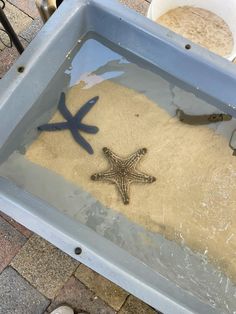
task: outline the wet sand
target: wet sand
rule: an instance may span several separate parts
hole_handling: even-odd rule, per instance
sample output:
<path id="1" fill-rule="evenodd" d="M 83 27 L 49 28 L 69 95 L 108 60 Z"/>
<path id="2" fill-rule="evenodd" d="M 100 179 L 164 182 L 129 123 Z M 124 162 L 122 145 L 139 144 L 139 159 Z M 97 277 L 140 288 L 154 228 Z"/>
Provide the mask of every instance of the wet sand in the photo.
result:
<path id="1" fill-rule="evenodd" d="M 66 100 L 68 106 L 73 115 L 89 99 L 98 95 L 100 99 L 93 109 L 88 113 L 83 122 L 92 125 L 98 126 L 100 130 L 96 135 L 82 134 L 94 148 L 94 155 L 88 155 L 73 139 L 69 131 L 57 132 L 43 132 L 29 148 L 26 154 L 26 158 L 35 163 L 53 171 L 88 191 L 103 204 L 120 212 L 136 223 L 142 225 L 149 230 L 160 233 L 170 239 L 188 246 L 195 251 L 206 255 L 216 265 L 236 282 L 236 160 L 228 146 L 227 140 L 222 136 L 217 134 L 206 126 L 192 126 L 183 124 L 175 117 L 171 118 L 166 111 L 160 108 L 144 95 L 109 81 L 105 81 L 89 89 L 83 89 L 83 83 L 73 87 L 68 93 Z M 148 152 L 140 163 L 138 169 L 156 177 L 157 181 L 151 184 L 135 184 L 131 186 L 131 200 L 129 205 L 124 205 L 114 185 L 101 182 L 93 182 L 90 178 L 91 174 L 107 169 L 108 163 L 101 151 L 104 146 L 111 148 L 116 154 L 126 157 L 140 148 L 146 147 Z M 62 121 L 60 114 L 56 113 L 51 121 Z"/>

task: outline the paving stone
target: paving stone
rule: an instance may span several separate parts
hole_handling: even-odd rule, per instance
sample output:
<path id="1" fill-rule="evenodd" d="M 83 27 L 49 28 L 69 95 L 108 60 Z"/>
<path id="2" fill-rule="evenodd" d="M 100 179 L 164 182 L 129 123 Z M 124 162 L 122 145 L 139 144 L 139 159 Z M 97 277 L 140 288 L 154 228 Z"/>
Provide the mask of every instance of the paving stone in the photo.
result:
<path id="1" fill-rule="evenodd" d="M 10 217 L 5 214 L 4 213 L 0 211 L 0 216 L 3 218 L 10 224 L 26 237 L 29 238 L 32 234 L 32 232 L 28 229 L 26 228 L 22 225 L 18 223 Z"/>
<path id="2" fill-rule="evenodd" d="M 13 269 L 11 267 L 7 267 L 0 275 L 0 314 L 42 314 L 45 310 L 49 304 L 49 301 L 36 290 Z"/>
<path id="3" fill-rule="evenodd" d="M 1 217 L 0 218 L 0 269 L 0 273 L 2 272 L 5 267 L 9 264 L 12 259 L 18 252 L 28 239 L 25 237 L 12 226 Z"/>
<path id="4" fill-rule="evenodd" d="M 127 297 L 128 297 L 128 293 L 118 286 L 98 274 L 84 265 L 81 264 L 78 268 L 75 273 L 75 276 L 99 297 L 102 299 L 113 308 L 118 311 L 124 303 Z"/>
<path id="5" fill-rule="evenodd" d="M 1 59 L 0 66 L 0 78 L 2 78 L 7 72 L 10 69 L 14 62 L 19 56 L 19 55 L 16 49 L 14 48 L 6 48 L 2 51 L 0 51 L 0 61 Z"/>
<path id="6" fill-rule="evenodd" d="M 58 306 L 62 304 L 67 304 L 72 307 L 75 311 L 79 313 L 98 314 L 115 314 L 116 312 L 103 301 L 99 298 L 91 291 L 87 288 L 78 280 L 72 276 L 62 289 L 56 298 L 52 302 L 48 309 L 49 312 L 53 310 Z"/>
<path id="7" fill-rule="evenodd" d="M 40 17 L 35 18 L 32 22 L 24 31 L 20 33 L 20 36 L 26 40 L 26 41 L 31 42 L 43 25 L 43 23 Z"/>
<path id="8" fill-rule="evenodd" d="M 37 17 L 39 14 L 37 8 L 35 4 L 35 0 L 6 0 L 28 15 L 33 18 Z"/>
<path id="9" fill-rule="evenodd" d="M 14 29 L 14 31 L 18 34 L 28 27 L 31 23 L 32 22 L 32 18 L 27 15 L 23 12 L 18 9 L 13 5 L 8 2 L 6 2 L 6 5 L 4 9 L 4 12 L 9 20 L 11 24 Z M 2 31 L 0 29 L 0 35 L 1 39 L 9 45 L 10 43 L 8 35 L 7 35 Z M 0 41 L 0 48 L 2 51 L 5 47 Z"/>
<path id="10" fill-rule="evenodd" d="M 11 265 L 26 279 L 44 295 L 50 299 L 54 298 L 57 293 L 79 265 L 79 263 L 49 243 L 38 236 L 37 235 L 33 235 L 24 246 L 19 253 L 15 257 L 12 261 Z"/>
<path id="11" fill-rule="evenodd" d="M 146 15 L 149 5 L 149 3 L 143 0 L 119 0 L 120 2 L 126 6 L 127 6 L 132 9 L 133 9 L 139 13 L 145 15 Z"/>
<path id="12" fill-rule="evenodd" d="M 156 311 L 148 305 L 131 295 L 131 297 L 130 295 L 122 308 L 118 313 L 121 314 L 158 314 L 158 312 Z"/>
<path id="13" fill-rule="evenodd" d="M 2 51 L 0 51 L 0 78 L 2 78 L 7 72 L 11 67 L 15 61 L 19 56 L 19 54 L 15 47 L 11 48 L 6 48 Z M 21 38 L 20 37 L 21 42 L 25 48 L 28 44 L 28 42 Z"/>

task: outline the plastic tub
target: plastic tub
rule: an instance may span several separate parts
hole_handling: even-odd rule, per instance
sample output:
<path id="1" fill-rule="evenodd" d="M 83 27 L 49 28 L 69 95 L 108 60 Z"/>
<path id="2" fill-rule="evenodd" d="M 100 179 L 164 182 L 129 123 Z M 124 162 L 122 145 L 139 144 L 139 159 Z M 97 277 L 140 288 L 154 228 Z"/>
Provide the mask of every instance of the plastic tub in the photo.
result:
<path id="1" fill-rule="evenodd" d="M 40 125 L 58 102 L 61 91 L 76 83 L 81 74 L 96 74 L 123 84 L 142 95 L 145 93 L 151 100 L 175 109 L 178 102 L 194 111 L 201 108 L 203 113 L 226 112 L 236 118 L 236 101 L 235 97 L 236 75 L 235 67 L 225 60 L 196 45 L 193 54 L 183 49 L 185 42 L 180 36 L 169 36 L 168 32 L 148 19 L 112 0 L 68 0 L 63 2 L 2 80 L 0 87 L 0 207 L 3 212 L 41 236 L 71 256 L 125 289 L 165 314 L 232 314 L 235 310 L 236 299 L 235 288 L 231 280 L 206 259 L 205 254 L 195 253 L 185 245 L 181 245 L 130 220 L 113 209 L 105 206 L 86 192 L 58 175 L 31 163 L 25 159 L 25 144 L 36 136 L 36 127 Z M 107 93 L 109 97 L 114 98 L 113 91 L 108 89 Z M 77 55 L 70 52 L 76 47 L 79 48 Z M 178 153 L 173 141 L 173 154 Z M 236 128 L 232 122 L 229 128 Z M 11 159 L 17 155 L 20 159 Z M 158 174 L 158 183 L 162 179 Z M 83 157 L 78 152 L 78 159 Z M 222 258 L 226 255 L 222 250 Z"/>
<path id="2" fill-rule="evenodd" d="M 223 19 L 228 25 L 233 35 L 234 42 L 234 46 L 232 51 L 230 55 L 227 55 L 224 57 L 231 61 L 236 57 L 236 22 L 235 24 L 236 18 L 236 0 L 229 0 L 225 1 L 219 0 L 166 0 L 152 0 L 152 2 L 147 13 L 147 17 L 154 21 L 155 21 L 161 16 L 170 10 L 179 7 L 184 6 L 188 6 L 197 7 L 208 10 L 214 13 Z"/>

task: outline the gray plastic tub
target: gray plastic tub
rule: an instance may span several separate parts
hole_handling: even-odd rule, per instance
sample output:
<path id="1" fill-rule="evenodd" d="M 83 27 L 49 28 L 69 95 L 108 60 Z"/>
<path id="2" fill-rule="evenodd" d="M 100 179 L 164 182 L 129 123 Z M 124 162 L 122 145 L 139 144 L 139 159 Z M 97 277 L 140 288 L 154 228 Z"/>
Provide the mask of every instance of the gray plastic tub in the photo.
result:
<path id="1" fill-rule="evenodd" d="M 1 210 L 46 239 L 67 253 L 164 313 L 207 313 L 235 313 L 236 305 L 236 292 L 235 285 L 217 269 L 207 261 L 205 257 L 166 239 L 160 235 L 149 232 L 111 209 L 105 208 L 89 195 L 56 175 L 51 174 L 38 167 L 26 164 L 23 155 L 25 145 L 37 135 L 33 131 L 40 121 L 44 121 L 51 104 L 57 103 L 60 91 L 69 84 L 65 71 L 71 61 L 68 54 L 78 42 L 83 46 L 84 38 L 101 40 L 113 49 L 146 69 L 162 73 L 160 81 L 170 82 L 163 85 L 160 95 L 166 91 L 170 93 L 172 84 L 178 83 L 179 88 L 185 90 L 187 103 L 190 99 L 197 105 L 207 110 L 213 106 L 236 117 L 236 75 L 235 66 L 222 58 L 218 57 L 159 26 L 147 19 L 111 0 L 67 0 L 59 8 L 0 83 L 0 159 L 2 164 L 0 168 L 0 206 Z M 154 99 L 155 84 L 146 86 L 147 94 Z M 123 80 L 123 84 L 137 89 L 140 82 Z M 114 63 L 109 71 L 118 70 Z M 150 241 L 141 241 L 144 235 Z M 186 49 L 186 44 L 190 44 L 192 49 Z M 191 94 L 198 96 L 187 98 Z M 232 128 L 236 124 L 233 118 Z"/>

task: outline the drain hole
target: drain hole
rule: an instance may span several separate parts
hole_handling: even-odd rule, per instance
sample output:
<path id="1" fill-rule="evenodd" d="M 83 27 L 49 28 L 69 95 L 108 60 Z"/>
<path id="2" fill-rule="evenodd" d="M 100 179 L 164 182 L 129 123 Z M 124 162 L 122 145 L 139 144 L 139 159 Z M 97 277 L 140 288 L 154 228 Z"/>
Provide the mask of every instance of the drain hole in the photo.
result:
<path id="1" fill-rule="evenodd" d="M 25 69 L 25 67 L 23 66 L 19 66 L 21 67 L 18 67 L 17 71 L 20 73 L 23 73 Z"/>
<path id="2" fill-rule="evenodd" d="M 79 247 L 75 248 L 75 251 L 74 251 L 76 255 L 80 255 L 82 253 L 82 249 Z"/>
<path id="3" fill-rule="evenodd" d="M 185 50 L 186 48 L 187 50 L 191 49 L 191 45 L 190 44 L 186 44 L 185 46 Z"/>

